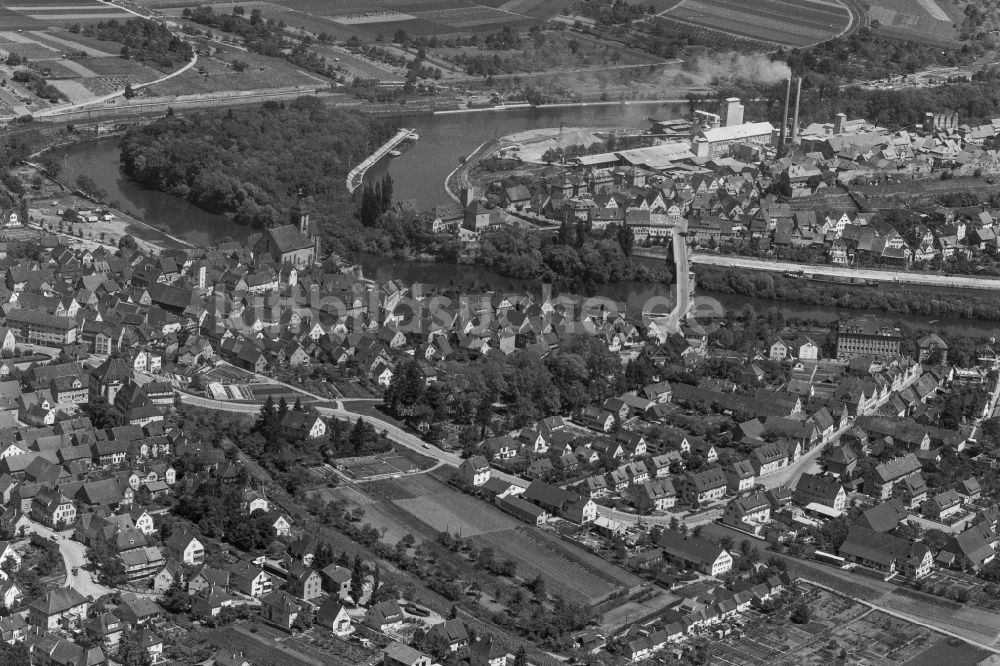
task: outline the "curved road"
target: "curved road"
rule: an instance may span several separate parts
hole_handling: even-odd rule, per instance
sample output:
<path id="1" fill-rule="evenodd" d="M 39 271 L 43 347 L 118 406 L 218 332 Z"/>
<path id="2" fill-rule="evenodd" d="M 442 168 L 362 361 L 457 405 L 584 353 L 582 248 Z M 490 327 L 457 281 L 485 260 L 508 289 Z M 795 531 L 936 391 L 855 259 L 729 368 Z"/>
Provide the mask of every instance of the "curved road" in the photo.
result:
<path id="1" fill-rule="evenodd" d="M 38 119 L 50 116 L 56 116 L 77 109 L 106 102 L 116 98 L 123 97 L 125 93 L 124 87 L 122 90 L 81 102 L 41 110 L 33 114 L 34 118 Z M 197 50 L 192 46 L 193 55 L 191 60 L 179 69 L 153 81 L 134 85 L 132 90 L 137 90 L 158 84 L 185 73 L 196 65 L 198 61 Z M 149 19 L 149 17 L 122 5 L 113 4 L 104 0 L 100 0 L 105 4 L 134 15 L 142 19 Z M 186 43 L 190 44 L 185 38 L 183 34 L 175 31 L 173 34 Z M 174 25 L 168 20 L 165 25 Z"/>
<path id="2" fill-rule="evenodd" d="M 428 444 L 419 437 L 389 422 L 368 414 L 360 414 L 344 409 L 340 401 L 335 401 L 337 407 L 319 406 L 314 407 L 322 417 L 335 417 L 345 420 L 353 421 L 360 417 L 374 426 L 377 430 L 383 431 L 390 440 L 415 451 L 438 462 L 458 467 L 463 460 L 458 454 L 444 451 Z M 259 414 L 261 404 L 232 403 L 179 392 L 180 399 L 183 403 L 200 408 L 246 414 Z M 523 487 L 525 482 L 517 477 L 493 469 L 492 476 Z"/>
<path id="3" fill-rule="evenodd" d="M 51 539 L 55 535 L 57 544 L 66 569 L 66 586 L 74 588 L 84 596 L 91 596 L 96 599 L 102 596 L 116 591 L 97 582 L 90 572 L 83 568 L 88 562 L 85 545 L 71 539 L 72 530 L 66 530 L 62 532 L 55 532 L 51 529 L 33 521 L 31 530 L 47 539 Z M 72 572 L 74 567 L 78 569 L 78 574 L 74 576 Z"/>

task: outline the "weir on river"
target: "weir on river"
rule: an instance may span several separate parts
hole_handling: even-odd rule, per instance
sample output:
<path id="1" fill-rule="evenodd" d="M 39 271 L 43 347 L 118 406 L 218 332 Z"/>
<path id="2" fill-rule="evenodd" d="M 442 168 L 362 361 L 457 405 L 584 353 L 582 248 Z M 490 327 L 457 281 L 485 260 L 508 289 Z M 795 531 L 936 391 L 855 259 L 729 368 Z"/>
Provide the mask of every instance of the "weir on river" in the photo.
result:
<path id="1" fill-rule="evenodd" d="M 393 149 L 398 145 L 415 134 L 415 130 L 402 128 L 391 139 L 381 146 L 372 154 L 350 172 L 347 177 L 346 184 L 348 191 L 352 193 L 360 186 L 364 179 L 364 175 L 369 168 L 383 158 Z"/>

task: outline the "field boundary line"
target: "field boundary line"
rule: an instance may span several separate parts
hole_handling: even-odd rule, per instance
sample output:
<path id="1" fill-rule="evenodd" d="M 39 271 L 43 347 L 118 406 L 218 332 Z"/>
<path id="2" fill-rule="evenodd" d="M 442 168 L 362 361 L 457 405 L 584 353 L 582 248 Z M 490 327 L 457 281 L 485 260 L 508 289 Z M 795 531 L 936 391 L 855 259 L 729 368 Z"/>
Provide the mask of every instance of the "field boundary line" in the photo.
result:
<path id="1" fill-rule="evenodd" d="M 893 617 L 918 625 L 949 637 L 957 639 L 994 654 L 1000 654 L 1000 649 L 961 635 L 949 630 L 942 628 L 903 612 L 894 610 L 844 593 L 800 575 L 800 580 L 835 594 L 846 597 L 864 605 L 873 610 L 881 612 Z"/>
<path id="2" fill-rule="evenodd" d="M 718 28 L 703 25 L 674 16 L 670 14 L 686 5 L 688 0 L 682 0 L 674 6 L 654 15 L 654 17 L 672 21 L 678 24 L 701 29 L 736 38 L 758 43 L 780 49 L 789 48 L 801 49 L 809 48 L 825 42 L 840 38 L 856 30 L 863 21 L 864 14 L 863 10 L 852 9 L 848 2 L 841 0 L 835 0 L 836 4 L 846 10 L 848 19 L 847 25 L 838 33 L 827 38 L 803 45 L 792 45 L 754 37 Z M 855 23 L 855 12 L 859 14 Z"/>

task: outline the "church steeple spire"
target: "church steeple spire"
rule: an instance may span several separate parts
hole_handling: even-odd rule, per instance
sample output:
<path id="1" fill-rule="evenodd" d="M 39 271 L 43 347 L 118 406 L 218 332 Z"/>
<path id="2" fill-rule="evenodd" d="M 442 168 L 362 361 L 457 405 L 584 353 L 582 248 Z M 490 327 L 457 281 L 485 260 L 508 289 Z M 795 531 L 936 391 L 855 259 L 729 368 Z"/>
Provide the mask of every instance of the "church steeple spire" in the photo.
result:
<path id="1" fill-rule="evenodd" d="M 302 199 L 303 193 L 301 187 L 297 192 L 296 201 L 291 208 L 290 212 L 291 224 L 297 226 L 301 234 L 308 238 L 310 235 L 310 225 L 309 214 L 303 210 L 302 203 Z"/>

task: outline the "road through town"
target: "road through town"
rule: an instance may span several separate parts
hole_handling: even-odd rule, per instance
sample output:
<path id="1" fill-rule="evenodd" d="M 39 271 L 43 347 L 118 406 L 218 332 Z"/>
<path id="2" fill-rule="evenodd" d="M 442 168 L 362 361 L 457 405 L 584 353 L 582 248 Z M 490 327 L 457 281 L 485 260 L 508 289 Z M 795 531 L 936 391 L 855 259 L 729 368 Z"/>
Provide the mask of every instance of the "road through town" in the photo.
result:
<path id="1" fill-rule="evenodd" d="M 85 545 L 71 539 L 72 529 L 58 533 L 39 523 L 33 521 L 31 530 L 49 540 L 54 536 L 65 565 L 67 586 L 72 587 L 85 596 L 91 596 L 96 599 L 115 590 L 99 584 L 93 577 L 91 572 L 84 569 L 88 562 Z M 77 575 L 73 574 L 73 568 L 77 568 Z"/>
<path id="2" fill-rule="evenodd" d="M 315 407 L 320 416 L 337 418 L 352 421 L 360 417 L 387 436 L 392 441 L 415 451 L 438 462 L 457 467 L 463 461 L 458 454 L 441 450 L 428 444 L 418 436 L 403 429 L 392 423 L 366 413 L 362 415 L 343 408 L 341 401 L 335 401 L 336 407 L 322 406 Z M 249 403 L 234 403 L 216 400 L 179 392 L 180 399 L 185 404 L 200 408 L 246 414 L 258 414 L 261 405 Z M 492 476 L 523 487 L 526 482 L 516 477 L 493 469 Z"/>
<path id="3" fill-rule="evenodd" d="M 777 272 L 802 272 L 825 276 L 849 277 L 901 283 L 929 285 L 943 287 L 1000 291 L 1000 279 L 981 277 L 944 275 L 920 272 L 897 271 L 823 265 L 813 265 L 716 254 L 691 254 L 691 262 L 696 264 Z"/>

